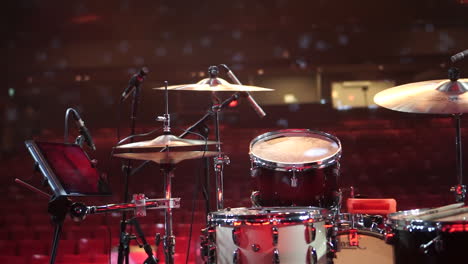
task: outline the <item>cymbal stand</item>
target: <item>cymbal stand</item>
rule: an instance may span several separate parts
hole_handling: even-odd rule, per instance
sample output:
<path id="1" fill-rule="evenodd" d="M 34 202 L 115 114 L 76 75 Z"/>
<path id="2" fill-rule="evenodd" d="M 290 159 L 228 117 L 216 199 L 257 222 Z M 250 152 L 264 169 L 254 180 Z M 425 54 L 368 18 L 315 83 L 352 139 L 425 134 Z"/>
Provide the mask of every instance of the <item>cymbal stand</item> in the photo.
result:
<path id="1" fill-rule="evenodd" d="M 165 264 L 174 264 L 175 244 L 175 238 L 172 225 L 173 221 L 172 208 L 168 206 L 165 210 L 165 235 L 163 238 L 163 244 L 165 256 Z M 163 163 L 165 164 L 160 164 L 161 170 L 164 176 L 164 185 L 165 199 L 171 199 L 172 195 L 172 185 L 171 181 L 174 176 L 173 170 L 175 169 L 175 164 L 167 163 Z M 159 116 L 157 120 L 159 121 L 163 121 L 164 123 L 163 129 L 165 134 L 170 134 L 171 129 L 170 128 L 169 102 L 168 97 L 168 92 L 167 88 L 169 82 L 165 81 L 165 113 L 163 116 Z M 165 151 L 170 151 L 166 145 Z"/>
<path id="2" fill-rule="evenodd" d="M 454 114 L 453 117 L 455 122 L 456 134 L 455 140 L 456 150 L 456 172 L 458 185 L 451 187 L 450 191 L 454 192 L 456 202 L 464 202 L 466 197 L 466 185 L 463 185 L 463 173 L 462 154 L 461 131 L 461 114 Z"/>
<path id="3" fill-rule="evenodd" d="M 455 122 L 455 139 L 456 161 L 456 171 L 458 184 L 449 189 L 455 194 L 455 202 L 464 202 L 466 195 L 466 185 L 463 185 L 463 167 L 462 154 L 461 131 L 461 113 L 458 114 L 454 114 L 453 118 Z M 450 91 L 461 92 L 461 87 L 456 83 L 460 77 L 460 73 L 458 69 L 454 67 L 450 67 L 448 71 L 450 82 L 448 85 L 452 88 L 448 90 Z"/>
<path id="4" fill-rule="evenodd" d="M 236 98 L 232 97 L 220 104 L 220 101 L 213 92 L 213 105 L 212 110 L 214 115 L 215 125 L 215 133 L 217 142 L 216 147 L 219 154 L 214 158 L 214 164 L 216 191 L 216 200 L 217 210 L 220 210 L 224 208 L 223 180 L 224 178 L 223 171 L 224 173 L 224 166 L 230 164 L 230 160 L 228 156 L 222 153 L 221 146 L 220 132 L 219 123 L 219 112 L 227 105 L 232 101 L 236 100 L 239 96 L 239 93 L 235 93 Z M 210 66 L 208 70 L 208 74 L 210 79 L 216 79 L 219 72 L 217 66 Z M 231 100 L 227 103 L 225 102 Z"/>

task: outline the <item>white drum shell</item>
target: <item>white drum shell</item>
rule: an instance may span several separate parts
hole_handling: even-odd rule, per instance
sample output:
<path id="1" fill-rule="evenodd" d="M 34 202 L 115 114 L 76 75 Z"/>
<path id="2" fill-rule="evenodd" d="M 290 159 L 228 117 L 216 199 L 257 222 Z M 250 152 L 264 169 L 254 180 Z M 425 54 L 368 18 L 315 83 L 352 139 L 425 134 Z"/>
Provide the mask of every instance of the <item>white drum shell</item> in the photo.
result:
<path id="1" fill-rule="evenodd" d="M 318 263 L 327 263 L 327 252 L 328 248 L 325 221 L 325 217 L 328 211 L 324 209 L 315 207 L 264 207 L 259 209 L 247 208 L 234 208 L 211 213 L 209 217 L 210 225 L 215 228 L 216 260 L 218 264 L 229 264 L 234 263 L 234 253 L 238 252 L 238 263 L 274 263 L 275 251 L 278 252 L 279 264 L 310 263 L 312 249 L 315 253 Z M 310 238 L 311 229 L 315 229 L 315 239 Z M 277 232 L 277 242 L 274 241 L 274 232 Z M 233 238 L 233 232 L 236 236 L 236 244 Z"/>
<path id="2" fill-rule="evenodd" d="M 272 263 L 274 248 L 278 249 L 280 263 L 284 264 L 307 263 L 309 245 L 312 246 L 316 251 L 318 263 L 326 263 L 327 243 L 324 222 L 321 222 L 316 222 L 312 225 L 316 230 L 316 236 L 314 241 L 308 244 L 305 237 L 306 229 L 306 225 L 300 224 L 276 225 L 278 232 L 278 241 L 277 246 L 273 246 L 272 229 L 273 225 L 267 225 L 249 226 L 245 225 L 238 227 L 240 229 L 239 240 L 239 246 L 235 245 L 232 238 L 233 226 L 220 226 L 216 227 L 216 242 L 217 264 L 229 264 L 233 263 L 233 254 L 239 247 L 240 253 L 240 259 L 239 263 Z M 252 245 L 256 245 L 260 248 L 256 253 L 253 249 Z"/>

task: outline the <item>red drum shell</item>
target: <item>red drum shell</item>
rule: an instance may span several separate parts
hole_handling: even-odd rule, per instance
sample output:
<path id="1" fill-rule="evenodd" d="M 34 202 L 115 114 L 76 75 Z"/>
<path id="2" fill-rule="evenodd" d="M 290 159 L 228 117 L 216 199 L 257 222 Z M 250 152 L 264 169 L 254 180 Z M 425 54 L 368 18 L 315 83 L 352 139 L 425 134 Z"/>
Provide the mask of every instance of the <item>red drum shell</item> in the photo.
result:
<path id="1" fill-rule="evenodd" d="M 304 129 L 289 129 L 265 133 L 255 138 L 250 145 L 250 155 L 252 163 L 251 171 L 254 181 L 255 191 L 259 191 L 253 201 L 260 206 L 308 206 L 331 207 L 337 203 L 337 182 L 339 175 L 339 159 L 341 155 L 341 143 L 336 137 L 323 132 Z"/>

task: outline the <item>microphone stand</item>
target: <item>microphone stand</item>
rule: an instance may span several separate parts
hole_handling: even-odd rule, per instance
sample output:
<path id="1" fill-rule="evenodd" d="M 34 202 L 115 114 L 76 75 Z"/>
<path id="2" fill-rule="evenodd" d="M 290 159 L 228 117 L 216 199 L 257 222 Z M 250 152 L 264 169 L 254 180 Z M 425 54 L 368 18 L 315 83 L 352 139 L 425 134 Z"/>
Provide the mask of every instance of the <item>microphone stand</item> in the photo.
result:
<path id="1" fill-rule="evenodd" d="M 125 259 L 125 263 L 129 264 L 129 255 L 130 251 L 129 244 L 128 233 L 126 233 L 127 221 L 127 216 L 126 212 L 122 212 L 122 218 L 120 224 L 120 237 L 118 251 L 118 257 L 117 264 L 123 264 Z M 130 134 L 133 135 L 135 134 L 136 121 L 137 115 L 137 109 L 138 107 L 141 82 L 136 82 L 132 102 L 131 115 Z M 132 174 L 132 166 L 131 168 L 132 163 L 130 159 L 128 159 L 126 164 L 122 166 L 124 173 L 124 203 L 127 203 L 129 198 L 129 178 Z M 130 140 L 130 144 L 134 142 L 133 136 Z"/>

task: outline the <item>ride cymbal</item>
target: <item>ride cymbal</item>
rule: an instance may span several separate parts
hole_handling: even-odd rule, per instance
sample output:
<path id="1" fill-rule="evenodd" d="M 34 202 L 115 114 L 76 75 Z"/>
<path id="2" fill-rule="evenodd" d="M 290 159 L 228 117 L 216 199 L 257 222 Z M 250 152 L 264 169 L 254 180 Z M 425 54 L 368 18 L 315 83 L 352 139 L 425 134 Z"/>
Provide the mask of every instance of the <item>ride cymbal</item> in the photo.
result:
<path id="1" fill-rule="evenodd" d="M 124 153 L 114 154 L 115 157 L 138 160 L 151 161 L 160 164 L 176 164 L 184 160 L 192 159 L 196 159 L 215 156 L 220 152 L 210 151 L 189 151 L 173 152 L 167 151 L 165 152 L 138 153 Z"/>
<path id="2" fill-rule="evenodd" d="M 436 80 L 419 82 L 406 84 L 387 89 L 376 94 L 373 101 L 378 105 L 392 110 L 411 113 L 446 114 L 459 114 L 468 112 L 468 79 L 459 79 L 458 81 L 442 80 Z"/>
<path id="3" fill-rule="evenodd" d="M 206 78 L 195 84 L 189 84 L 168 86 L 167 90 L 176 90 L 199 91 L 225 91 L 229 92 L 244 91 L 244 92 L 251 91 L 273 91 L 274 89 L 252 86 L 240 85 L 232 84 L 223 79 L 219 78 Z M 152 88 L 154 89 L 159 90 L 163 90 L 166 88 L 164 87 Z"/>
<path id="4" fill-rule="evenodd" d="M 169 134 L 166 135 L 162 135 L 152 140 L 137 142 L 116 146 L 116 148 L 124 149 L 139 148 L 152 148 L 175 147 L 186 147 L 191 146 L 210 145 L 214 145 L 218 143 L 215 141 L 196 140 L 192 139 L 185 139 Z"/>

